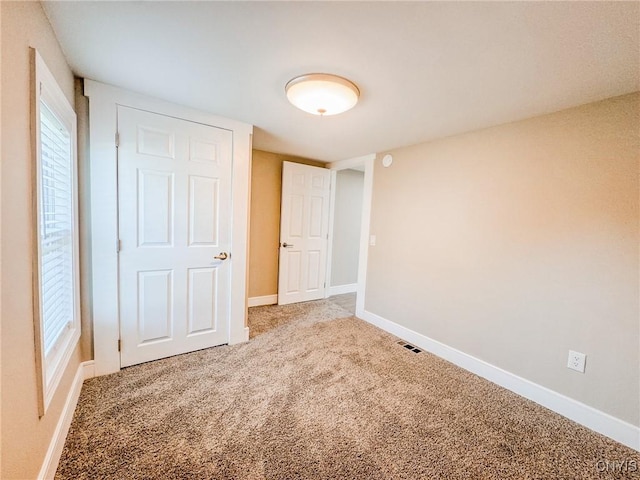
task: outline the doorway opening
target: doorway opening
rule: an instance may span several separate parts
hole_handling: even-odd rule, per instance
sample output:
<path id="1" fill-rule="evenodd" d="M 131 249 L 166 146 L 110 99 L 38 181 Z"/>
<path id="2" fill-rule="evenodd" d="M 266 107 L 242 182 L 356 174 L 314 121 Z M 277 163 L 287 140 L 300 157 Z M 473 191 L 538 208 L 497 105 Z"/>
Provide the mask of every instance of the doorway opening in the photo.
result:
<path id="1" fill-rule="evenodd" d="M 358 315 L 364 313 L 370 215 L 375 154 L 326 164 L 325 169 L 288 162 L 283 162 L 282 200 L 281 207 L 277 304 L 281 305 L 331 297 L 343 307 Z M 277 302 L 271 301 L 254 305 L 265 305 Z"/>
<path id="2" fill-rule="evenodd" d="M 329 260 L 330 275 L 328 277 L 329 297 L 344 308 L 355 314 L 361 226 L 364 179 L 364 166 L 335 171 L 333 186 L 332 250 Z"/>
<path id="3" fill-rule="evenodd" d="M 357 315 L 364 310 L 368 251 L 369 227 L 374 162 L 375 154 L 327 164 L 332 171 L 332 184 L 326 283 L 328 287 L 325 295 L 344 308 Z"/>

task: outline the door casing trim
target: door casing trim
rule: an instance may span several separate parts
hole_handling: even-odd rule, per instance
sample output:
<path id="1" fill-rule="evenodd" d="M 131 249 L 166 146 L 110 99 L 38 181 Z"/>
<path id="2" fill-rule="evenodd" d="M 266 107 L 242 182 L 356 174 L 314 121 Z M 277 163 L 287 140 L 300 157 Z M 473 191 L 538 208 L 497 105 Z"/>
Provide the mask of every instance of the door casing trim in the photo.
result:
<path id="1" fill-rule="evenodd" d="M 248 340 L 247 315 L 247 274 L 249 213 L 252 125 L 236 121 L 150 97 L 91 80 L 84 80 L 84 93 L 89 99 L 89 152 L 90 184 L 92 315 L 95 370 L 96 376 L 117 372 L 120 368 L 120 357 L 118 343 L 120 333 L 118 305 L 118 254 L 117 153 L 116 144 L 117 122 L 117 106 L 121 105 L 229 130 L 233 132 L 232 221 L 232 248 L 229 344 L 241 343 Z"/>

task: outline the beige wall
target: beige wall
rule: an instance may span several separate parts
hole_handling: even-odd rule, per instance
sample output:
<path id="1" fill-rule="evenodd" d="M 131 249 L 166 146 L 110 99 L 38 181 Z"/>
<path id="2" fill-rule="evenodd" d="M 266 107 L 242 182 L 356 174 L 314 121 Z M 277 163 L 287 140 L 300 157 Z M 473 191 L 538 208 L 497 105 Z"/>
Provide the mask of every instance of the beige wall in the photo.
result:
<path id="1" fill-rule="evenodd" d="M 523 121 L 392 151 L 394 164 L 384 169 L 377 158 L 374 180 L 371 233 L 377 235 L 377 245 L 370 248 L 366 310 L 638 426 L 639 420 L 639 219 L 640 94 L 636 93 Z M 569 348 L 587 354 L 587 369 L 584 375 L 565 368 Z"/>
<path id="2" fill-rule="evenodd" d="M 347 169 L 336 171 L 335 201 L 331 266 L 331 286 L 337 286 L 357 283 L 358 264 L 360 245 L 360 237 L 362 214 L 362 206 L 364 182 L 364 172 Z"/>
<path id="3" fill-rule="evenodd" d="M 75 78 L 75 105 L 77 118 L 78 152 L 79 215 L 80 263 L 81 326 L 82 334 L 81 340 L 82 354 L 82 361 L 93 360 L 93 335 L 92 302 L 91 235 L 90 196 L 89 142 L 89 99 L 83 95 L 83 80 Z"/>
<path id="4" fill-rule="evenodd" d="M 2 419 L 1 410 L 2 388 L 2 360 L 1 362 L 2 354 L 2 294 L 1 296 L 2 288 L 2 275 L 0 274 L 0 476 L 2 473 L 2 444 L 1 440 L 2 436 Z M 0 150 L 2 144 L 2 107 L 2 60 L 1 62 L 2 55 L 0 51 Z M 0 151 L 0 212 L 2 212 L 2 199 L 1 164 L 2 164 L 1 160 L 2 152 Z M 2 9 L 0 5 L 0 41 L 1 43 L 2 29 Z M 2 252 L 0 247 L 0 272 L 2 269 Z M 0 224 L 0 246 L 2 245 L 2 229 Z"/>
<path id="5" fill-rule="evenodd" d="M 251 195 L 250 228 L 249 283 L 248 289 L 250 298 L 277 294 L 279 242 L 280 214 L 282 178 L 282 163 L 286 161 L 323 167 L 324 163 L 312 160 L 273 153 L 253 149 L 252 166 Z"/>
<path id="6" fill-rule="evenodd" d="M 0 273 L 0 475 L 2 475 L 2 293 L 2 276 Z M 0 147 L 2 144 L 2 55 L 0 52 Z M 0 150 L 0 212 L 2 212 L 2 160 L 1 162 L 2 153 Z M 2 9 L 0 6 L 0 43 L 2 40 Z M 2 270 L 2 250 L 0 247 L 0 271 Z M 2 229 L 0 224 L 0 246 L 2 245 Z"/>
<path id="7" fill-rule="evenodd" d="M 80 346 L 76 349 L 58 390 L 45 416 L 40 419 L 38 415 L 32 310 L 32 179 L 32 157 L 30 135 L 30 46 L 37 48 L 73 106 L 74 99 L 74 79 L 40 4 L 35 2 L 4 2 L 0 3 L 2 13 L 1 47 L 2 51 L 2 204 L 1 227 L 4 234 L 2 240 L 2 370 L 1 374 L 2 392 L 1 406 L 2 426 L 1 438 L 2 446 L 2 479 L 29 479 L 37 477 L 73 378 L 80 362 Z"/>

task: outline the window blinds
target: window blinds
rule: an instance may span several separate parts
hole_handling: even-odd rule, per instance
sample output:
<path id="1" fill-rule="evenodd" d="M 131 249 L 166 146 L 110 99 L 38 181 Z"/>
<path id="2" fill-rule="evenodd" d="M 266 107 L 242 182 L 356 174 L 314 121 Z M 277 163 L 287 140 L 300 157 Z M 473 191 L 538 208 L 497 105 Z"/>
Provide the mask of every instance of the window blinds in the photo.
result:
<path id="1" fill-rule="evenodd" d="M 69 131 L 45 103 L 41 100 L 40 117 L 41 153 L 39 221 L 40 225 L 40 263 L 41 313 L 43 320 L 43 340 L 45 357 L 55 352 L 58 343 L 67 329 L 72 328 L 74 317 L 74 282 L 73 227 L 74 223 L 73 194 L 72 145 Z"/>

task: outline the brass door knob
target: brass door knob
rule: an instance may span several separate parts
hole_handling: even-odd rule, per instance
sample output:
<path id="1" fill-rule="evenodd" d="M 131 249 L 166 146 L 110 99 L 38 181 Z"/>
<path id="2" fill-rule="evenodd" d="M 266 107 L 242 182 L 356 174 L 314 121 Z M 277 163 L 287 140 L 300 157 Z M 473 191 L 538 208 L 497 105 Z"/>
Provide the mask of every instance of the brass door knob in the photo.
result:
<path id="1" fill-rule="evenodd" d="M 214 255 L 214 259 L 221 260 L 226 260 L 230 256 L 229 254 L 225 252 L 221 252 L 219 255 L 215 256 Z"/>

